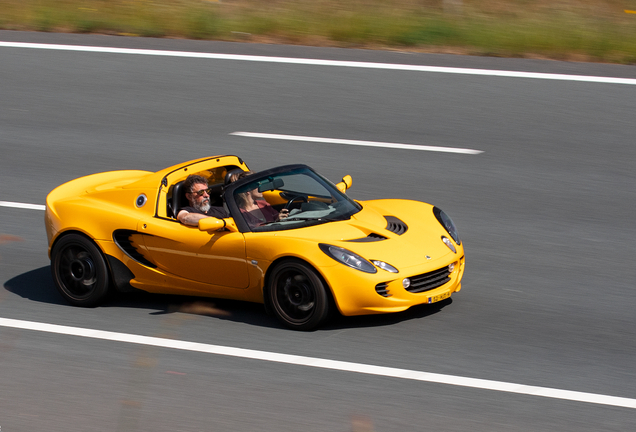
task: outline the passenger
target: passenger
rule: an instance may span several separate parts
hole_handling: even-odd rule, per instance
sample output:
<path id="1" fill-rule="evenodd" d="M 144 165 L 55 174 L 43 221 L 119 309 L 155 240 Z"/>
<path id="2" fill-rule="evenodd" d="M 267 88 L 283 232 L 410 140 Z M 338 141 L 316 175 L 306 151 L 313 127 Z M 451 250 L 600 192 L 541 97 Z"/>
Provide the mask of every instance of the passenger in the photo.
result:
<path id="1" fill-rule="evenodd" d="M 258 191 L 258 186 L 253 189 L 237 194 L 236 199 L 237 204 L 246 221 L 251 228 L 272 222 L 281 221 L 289 216 L 289 209 L 283 209 L 279 212 L 264 199 L 262 193 Z M 252 174 L 250 171 L 232 174 L 230 178 L 230 183 Z"/>
<path id="2" fill-rule="evenodd" d="M 177 218 L 182 224 L 193 226 L 197 226 L 199 220 L 207 217 L 226 218 L 230 216 L 223 207 L 210 206 L 209 188 L 207 180 L 203 177 L 195 174 L 190 174 L 184 182 L 184 187 L 187 192 L 185 195 L 188 200 L 190 205 L 180 209 Z"/>

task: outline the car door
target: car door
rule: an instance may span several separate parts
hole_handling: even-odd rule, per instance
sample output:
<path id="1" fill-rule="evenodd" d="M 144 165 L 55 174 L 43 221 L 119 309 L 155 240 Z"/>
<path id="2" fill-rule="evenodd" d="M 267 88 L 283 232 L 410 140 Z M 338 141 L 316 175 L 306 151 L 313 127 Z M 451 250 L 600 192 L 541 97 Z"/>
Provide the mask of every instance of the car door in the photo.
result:
<path id="1" fill-rule="evenodd" d="M 186 279 L 213 285 L 237 289 L 246 289 L 249 285 L 249 280 L 244 236 L 241 232 L 219 231 L 209 232 L 201 231 L 196 227 L 184 226 L 180 222 L 158 218 L 152 218 L 148 220 L 139 221 L 138 231 L 142 234 L 147 256 L 160 270 Z"/>

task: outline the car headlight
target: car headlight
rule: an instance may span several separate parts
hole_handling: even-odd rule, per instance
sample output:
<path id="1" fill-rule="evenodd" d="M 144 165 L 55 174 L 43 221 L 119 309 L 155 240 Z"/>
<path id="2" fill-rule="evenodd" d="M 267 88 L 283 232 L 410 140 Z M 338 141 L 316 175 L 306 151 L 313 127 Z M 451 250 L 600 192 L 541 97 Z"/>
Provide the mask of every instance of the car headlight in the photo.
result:
<path id="1" fill-rule="evenodd" d="M 358 255 L 341 247 L 325 244 L 319 244 L 320 249 L 326 254 L 335 260 L 350 267 L 367 273 L 376 273 L 377 271 L 376 267 L 370 262 Z"/>
<path id="2" fill-rule="evenodd" d="M 462 244 L 460 239 L 455 225 L 449 216 L 440 209 L 434 206 L 433 211 L 436 218 L 439 222 L 445 229 L 458 246 Z"/>

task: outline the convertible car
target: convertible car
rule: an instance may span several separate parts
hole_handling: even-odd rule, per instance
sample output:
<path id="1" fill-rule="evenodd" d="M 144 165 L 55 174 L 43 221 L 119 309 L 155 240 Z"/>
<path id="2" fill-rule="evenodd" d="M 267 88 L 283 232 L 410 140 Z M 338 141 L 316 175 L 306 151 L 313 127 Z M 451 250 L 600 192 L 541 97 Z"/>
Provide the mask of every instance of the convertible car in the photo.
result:
<path id="1" fill-rule="evenodd" d="M 422 202 L 393 199 L 356 201 L 346 195 L 353 179 L 347 175 L 336 185 L 305 165 L 289 165 L 241 176 L 233 175 L 250 170 L 240 157 L 216 156 L 187 162 L 156 172 L 126 170 L 94 174 L 65 183 L 52 191 L 46 199 L 45 223 L 54 282 L 62 296 L 72 305 L 90 307 L 99 305 L 111 290 L 190 295 L 233 299 L 260 303 L 285 326 L 298 330 L 313 330 L 336 311 L 346 316 L 404 311 L 411 306 L 441 301 L 460 290 L 465 262 L 463 246 L 452 220 L 439 208 Z M 201 219 L 196 227 L 184 225 L 176 218 L 181 209 L 189 204 L 184 183 L 189 174 L 198 174 L 207 180 L 210 205 L 226 208 L 229 217 L 222 219 L 211 217 Z M 259 204 L 257 214 L 252 214 L 245 205 L 246 197 Z"/>

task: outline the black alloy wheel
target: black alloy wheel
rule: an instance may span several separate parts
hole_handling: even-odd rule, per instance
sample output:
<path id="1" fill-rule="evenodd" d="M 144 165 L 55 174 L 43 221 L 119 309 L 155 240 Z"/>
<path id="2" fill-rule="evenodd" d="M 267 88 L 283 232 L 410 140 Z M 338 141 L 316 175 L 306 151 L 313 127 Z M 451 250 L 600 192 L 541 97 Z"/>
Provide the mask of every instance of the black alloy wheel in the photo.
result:
<path id="1" fill-rule="evenodd" d="M 269 310 L 287 327 L 296 330 L 311 330 L 317 327 L 329 316 L 329 298 L 323 282 L 314 269 L 303 261 L 290 259 L 277 264 L 270 275 L 265 294 L 265 300 Z"/>
<path id="2" fill-rule="evenodd" d="M 93 307 L 101 303 L 108 293 L 109 281 L 108 269 L 102 253 L 89 239 L 82 235 L 73 233 L 64 236 L 57 241 L 51 252 L 51 270 L 56 287 L 63 297 L 72 305 L 86 307 Z"/>

